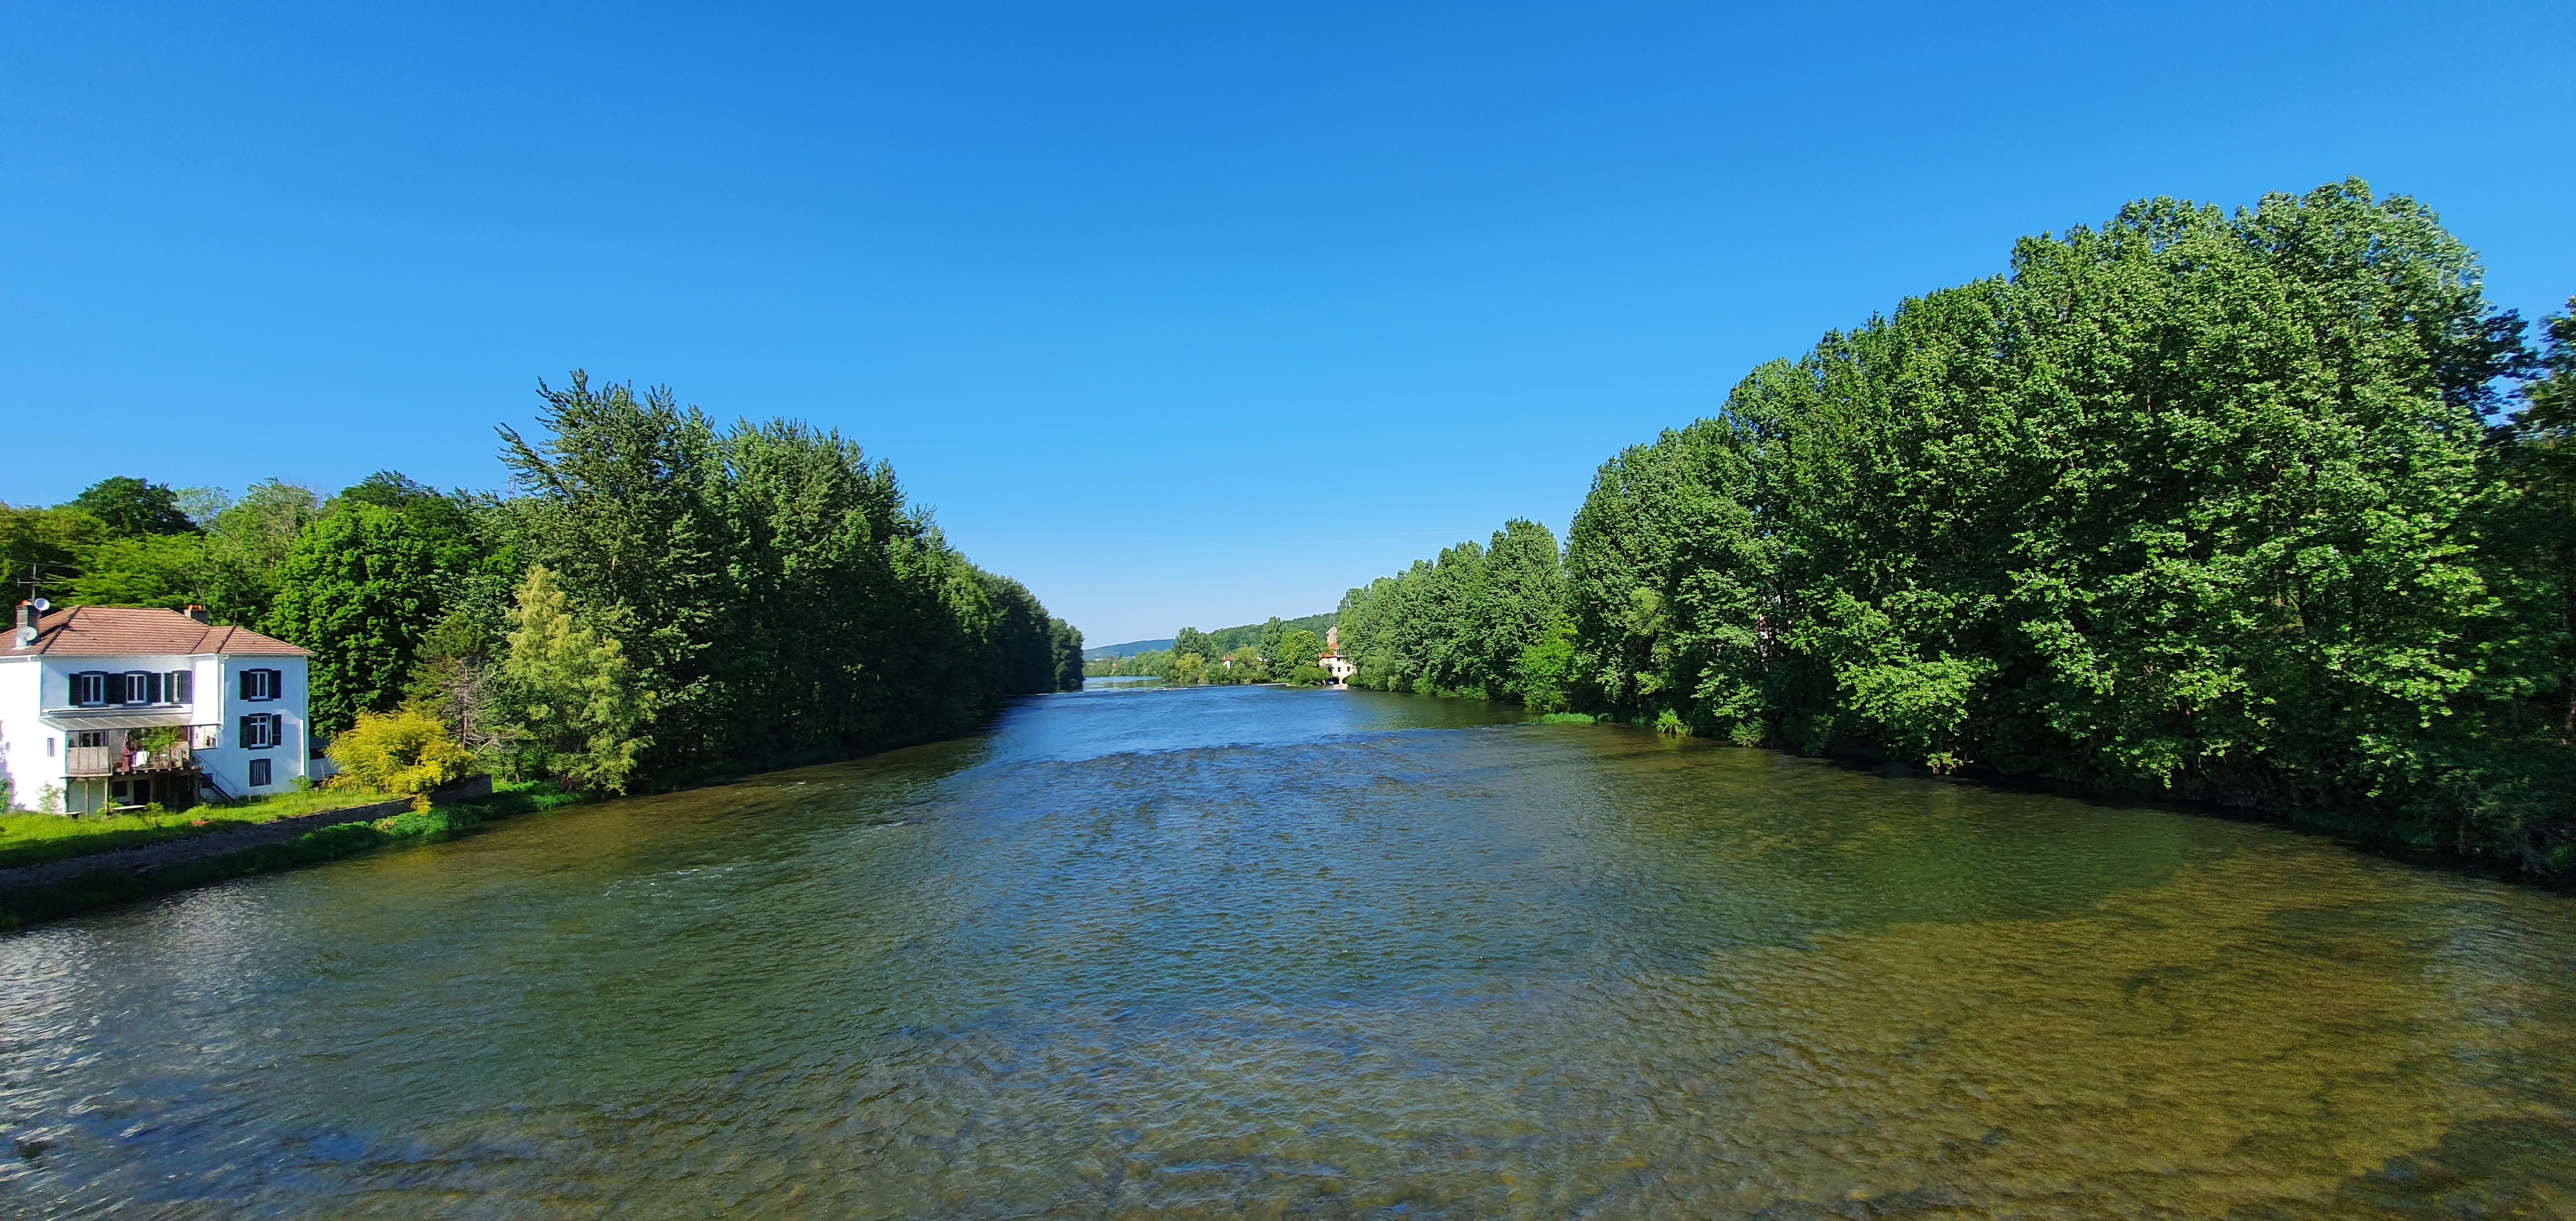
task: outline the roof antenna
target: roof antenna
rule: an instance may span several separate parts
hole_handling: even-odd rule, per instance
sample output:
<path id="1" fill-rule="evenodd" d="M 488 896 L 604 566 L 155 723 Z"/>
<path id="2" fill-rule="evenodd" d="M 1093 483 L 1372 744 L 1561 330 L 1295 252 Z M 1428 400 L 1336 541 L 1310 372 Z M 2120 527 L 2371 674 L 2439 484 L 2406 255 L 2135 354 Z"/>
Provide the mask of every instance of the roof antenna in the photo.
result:
<path id="1" fill-rule="evenodd" d="M 39 619 L 50 607 L 50 602 L 36 595 L 43 582 L 41 562 L 29 561 L 29 574 L 21 583 L 27 585 L 29 594 L 28 604 L 33 613 L 22 615 L 22 622 L 17 626 L 16 637 L 18 648 L 30 647 L 40 634 Z"/>
<path id="2" fill-rule="evenodd" d="M 26 648 L 32 646 L 40 634 L 39 618 L 50 607 L 46 600 L 34 596 L 41 583 L 41 563 L 30 561 L 29 576 L 22 582 L 28 586 L 30 596 L 25 610 L 20 612 L 15 634 L 17 648 Z"/>

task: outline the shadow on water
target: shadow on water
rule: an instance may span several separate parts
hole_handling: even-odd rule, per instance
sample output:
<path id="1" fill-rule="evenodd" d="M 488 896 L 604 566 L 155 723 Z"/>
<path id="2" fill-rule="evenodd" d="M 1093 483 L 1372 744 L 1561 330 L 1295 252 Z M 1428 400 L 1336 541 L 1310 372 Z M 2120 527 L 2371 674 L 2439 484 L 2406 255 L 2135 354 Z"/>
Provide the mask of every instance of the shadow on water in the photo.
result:
<path id="1" fill-rule="evenodd" d="M 0 1190 L 22 1210 L 365 1215 L 1189 1216 L 2560 1215 L 2576 1209 L 2576 903 L 2471 878 L 2419 873 L 2273 828 L 1853 769 L 1603 727 L 1537 725 L 1513 708 L 1362 693 L 1216 688 L 1075 693 L 1022 701 L 987 736 L 515 822 L 475 839 L 197 892 L 0 941 L 0 1121 L 45 1149 L 0 1171 Z"/>

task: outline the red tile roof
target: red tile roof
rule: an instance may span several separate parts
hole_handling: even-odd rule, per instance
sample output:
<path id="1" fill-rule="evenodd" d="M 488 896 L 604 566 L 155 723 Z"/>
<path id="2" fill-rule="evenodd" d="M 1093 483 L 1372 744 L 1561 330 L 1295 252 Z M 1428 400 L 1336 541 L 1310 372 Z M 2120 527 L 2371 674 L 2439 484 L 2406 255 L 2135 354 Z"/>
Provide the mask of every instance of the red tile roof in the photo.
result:
<path id="1" fill-rule="evenodd" d="M 192 655 L 307 656 L 307 650 L 244 628 L 205 625 L 177 611 L 141 608 L 75 607 L 51 611 L 39 619 L 40 634 L 33 645 L 21 647 L 18 642 L 14 618 L 9 623 L 0 656 Z"/>

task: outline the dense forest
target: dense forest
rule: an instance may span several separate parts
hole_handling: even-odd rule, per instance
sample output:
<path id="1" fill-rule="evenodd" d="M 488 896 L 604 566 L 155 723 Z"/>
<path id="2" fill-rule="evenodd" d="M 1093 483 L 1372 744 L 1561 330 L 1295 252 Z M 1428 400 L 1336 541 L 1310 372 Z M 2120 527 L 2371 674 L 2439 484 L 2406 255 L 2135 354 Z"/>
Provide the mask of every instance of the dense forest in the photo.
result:
<path id="1" fill-rule="evenodd" d="M 2576 863 L 2576 465 L 2576 320 L 2548 318 L 2534 351 L 2519 317 L 2486 304 L 2478 260 L 2422 206 L 2352 181 L 2230 212 L 2166 199 L 2131 204 L 2105 225 L 2020 241 L 2003 276 L 1927 294 L 1743 378 L 1718 413 L 1605 462 L 1560 549 L 1544 528 L 1522 521 L 1348 594 L 1337 619 L 1364 686 L 1518 700 L 1731 740 L 2210 800 L 2564 876 Z"/>
<path id="2" fill-rule="evenodd" d="M 444 493 L 385 471 L 329 498 L 274 480 L 233 497 L 117 476 L 53 508 L 0 508 L 0 576 L 65 604 L 209 608 L 216 621 L 253 627 L 313 650 L 311 715 L 321 735 L 347 730 L 362 713 L 430 711 L 496 772 L 612 791 L 676 782 L 701 771 L 860 751 L 959 732 L 983 721 L 1009 696 L 1079 687 L 1081 638 L 1018 583 L 974 567 L 904 495 L 890 467 L 837 434 L 789 422 L 721 427 L 665 392 L 594 386 L 578 371 L 564 388 L 544 387 L 543 434 L 502 433 L 516 494 Z"/>
<path id="3" fill-rule="evenodd" d="M 1334 623 L 1330 613 L 1286 620 L 1273 617 L 1263 622 L 1205 632 L 1190 626 L 1178 630 L 1169 649 L 1150 650 L 1128 657 L 1087 662 L 1084 673 L 1094 677 L 1154 677 L 1169 685 L 1217 685 L 1283 682 L 1295 685 L 1321 685 L 1327 678 L 1316 662 L 1322 650 L 1321 636 Z"/>

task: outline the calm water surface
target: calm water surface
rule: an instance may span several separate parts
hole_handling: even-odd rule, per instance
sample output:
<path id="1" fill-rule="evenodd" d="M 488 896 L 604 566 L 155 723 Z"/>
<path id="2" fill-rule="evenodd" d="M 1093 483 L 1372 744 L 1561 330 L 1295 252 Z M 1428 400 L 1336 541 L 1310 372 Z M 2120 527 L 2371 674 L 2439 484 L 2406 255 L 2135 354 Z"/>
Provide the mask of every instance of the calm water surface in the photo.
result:
<path id="1" fill-rule="evenodd" d="M 986 737 L 739 784 L 518 820 L 471 839 L 210 889 L 0 939 L 0 1124 L 51 1147 L 0 1167 L 6 1215 L 1095 1217 L 2560 1216 L 2576 1213 L 2576 903 L 2361 857 L 2325 841 L 2225 821 L 1868 775 L 1765 752 L 1669 742 L 1626 728 L 1533 725 L 1489 705 L 1358 694 L 1210 689 L 1088 692 L 1026 701 Z"/>

